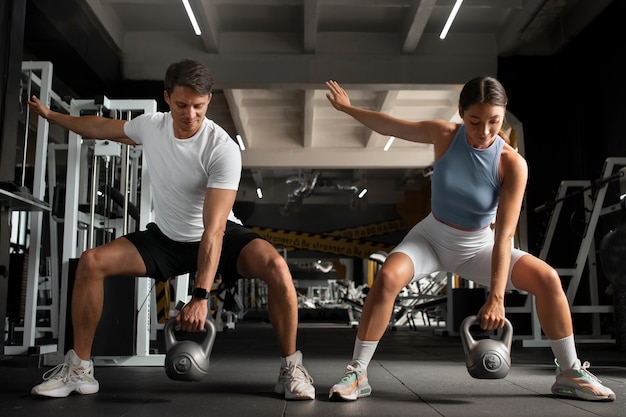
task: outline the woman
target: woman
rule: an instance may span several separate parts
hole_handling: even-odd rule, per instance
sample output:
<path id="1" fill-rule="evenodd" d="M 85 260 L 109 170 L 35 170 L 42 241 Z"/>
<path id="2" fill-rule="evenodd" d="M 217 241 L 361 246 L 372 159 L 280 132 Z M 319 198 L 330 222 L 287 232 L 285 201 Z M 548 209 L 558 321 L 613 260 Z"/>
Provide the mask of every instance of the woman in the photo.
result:
<path id="1" fill-rule="evenodd" d="M 431 213 L 414 227 L 390 254 L 379 271 L 365 302 L 355 343 L 352 360 L 340 382 L 332 387 L 329 395 L 332 400 L 354 400 L 372 394 L 367 377 L 367 368 L 386 329 L 398 293 L 413 279 L 438 271 L 447 271 L 490 288 L 486 302 L 478 312 L 483 330 L 503 328 L 505 321 L 504 295 L 507 290 L 515 289 L 534 294 L 538 318 L 556 359 L 557 375 L 551 391 L 557 396 L 596 401 L 613 401 L 616 395 L 588 371 L 588 363 L 581 364 L 576 351 L 570 309 L 557 272 L 541 259 L 512 246 L 527 183 L 528 169 L 525 159 L 508 144 L 502 131 L 508 99 L 503 86 L 493 77 L 479 77 L 469 81 L 460 92 L 459 113 L 463 122 L 459 124 L 440 120 L 413 122 L 399 119 L 386 114 L 352 106 L 346 92 L 334 81 L 327 81 L 327 97 L 333 106 L 378 133 L 414 142 L 433 144 L 435 161 L 431 187 Z"/>

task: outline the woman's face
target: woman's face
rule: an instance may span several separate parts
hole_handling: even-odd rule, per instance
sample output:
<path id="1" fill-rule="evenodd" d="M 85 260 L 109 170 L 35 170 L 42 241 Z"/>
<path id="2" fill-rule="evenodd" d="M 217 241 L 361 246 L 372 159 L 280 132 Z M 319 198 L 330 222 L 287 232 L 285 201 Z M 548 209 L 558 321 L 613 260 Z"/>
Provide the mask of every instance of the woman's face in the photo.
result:
<path id="1" fill-rule="evenodd" d="M 479 149 L 488 147 L 494 141 L 496 136 L 502 128 L 506 111 L 506 107 L 490 104 L 483 103 L 471 105 L 465 111 L 459 110 L 459 111 L 466 127 L 467 137 L 468 143 L 472 146 Z"/>

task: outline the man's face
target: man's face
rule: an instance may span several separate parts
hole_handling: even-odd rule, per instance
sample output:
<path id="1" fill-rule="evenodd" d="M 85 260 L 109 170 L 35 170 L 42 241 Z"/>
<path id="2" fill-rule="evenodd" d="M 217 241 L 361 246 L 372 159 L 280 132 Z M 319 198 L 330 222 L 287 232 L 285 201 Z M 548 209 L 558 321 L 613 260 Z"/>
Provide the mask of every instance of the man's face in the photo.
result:
<path id="1" fill-rule="evenodd" d="M 199 130 L 205 117 L 212 95 L 198 95 L 192 88 L 181 86 L 176 86 L 170 95 L 165 90 L 164 97 L 166 102 L 170 108 L 174 124 L 174 133 L 177 138 L 184 139 L 191 137 Z"/>

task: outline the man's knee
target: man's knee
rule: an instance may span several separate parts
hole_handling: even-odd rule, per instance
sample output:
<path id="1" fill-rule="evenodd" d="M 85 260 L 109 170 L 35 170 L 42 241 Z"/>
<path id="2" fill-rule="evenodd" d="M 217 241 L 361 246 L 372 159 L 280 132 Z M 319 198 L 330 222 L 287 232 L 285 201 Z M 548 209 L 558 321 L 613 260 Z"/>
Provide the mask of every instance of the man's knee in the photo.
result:
<path id="1" fill-rule="evenodd" d="M 101 262 L 102 257 L 100 256 L 98 247 L 93 249 L 89 249 L 83 252 L 80 257 L 78 263 L 76 273 L 76 278 L 85 277 L 83 276 L 94 277 L 104 276 L 103 266 Z"/>
<path id="2" fill-rule="evenodd" d="M 277 254 L 278 255 L 267 258 L 262 268 L 257 277 L 270 286 L 279 285 L 284 286 L 289 285 L 293 285 L 293 282 L 289 268 L 284 258 Z"/>

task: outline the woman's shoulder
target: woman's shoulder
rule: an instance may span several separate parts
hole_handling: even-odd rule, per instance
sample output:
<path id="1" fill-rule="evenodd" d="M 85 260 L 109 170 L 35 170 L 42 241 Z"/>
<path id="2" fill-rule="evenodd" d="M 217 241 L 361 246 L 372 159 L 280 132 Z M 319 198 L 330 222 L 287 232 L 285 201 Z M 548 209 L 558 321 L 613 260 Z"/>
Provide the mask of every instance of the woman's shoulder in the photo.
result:
<path id="1" fill-rule="evenodd" d="M 461 123 L 452 122 L 440 119 L 434 119 L 423 122 L 426 123 L 440 135 L 450 135 L 454 136 L 458 130 L 462 125 Z"/>
<path id="2" fill-rule="evenodd" d="M 517 170 L 527 171 L 527 163 L 525 158 L 515 149 L 505 142 L 501 152 L 500 161 L 505 171 L 519 171 Z"/>
<path id="3" fill-rule="evenodd" d="M 442 155 L 447 149 L 463 125 L 459 123 L 449 122 L 442 120 L 432 120 L 431 123 L 432 123 L 433 131 L 432 135 L 436 153 Z"/>

